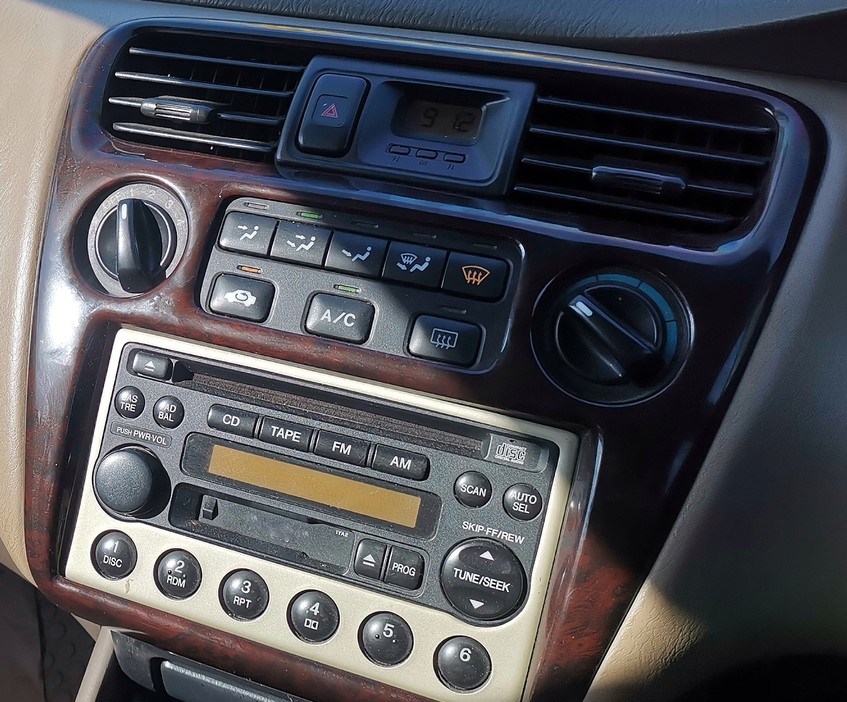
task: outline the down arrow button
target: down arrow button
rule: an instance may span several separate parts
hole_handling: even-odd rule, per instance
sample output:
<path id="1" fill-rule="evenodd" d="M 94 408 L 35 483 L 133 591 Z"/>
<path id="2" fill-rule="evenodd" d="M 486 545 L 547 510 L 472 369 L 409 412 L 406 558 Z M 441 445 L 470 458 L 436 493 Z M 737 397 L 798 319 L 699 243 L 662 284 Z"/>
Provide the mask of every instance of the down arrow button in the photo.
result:
<path id="1" fill-rule="evenodd" d="M 479 620 L 488 621 L 500 619 L 512 613 L 523 601 L 526 588 L 524 571 L 519 561 L 512 551 L 498 542 L 485 539 L 472 539 L 454 546 L 445 558 L 441 570 L 441 584 L 446 597 L 454 608 L 468 617 Z"/>

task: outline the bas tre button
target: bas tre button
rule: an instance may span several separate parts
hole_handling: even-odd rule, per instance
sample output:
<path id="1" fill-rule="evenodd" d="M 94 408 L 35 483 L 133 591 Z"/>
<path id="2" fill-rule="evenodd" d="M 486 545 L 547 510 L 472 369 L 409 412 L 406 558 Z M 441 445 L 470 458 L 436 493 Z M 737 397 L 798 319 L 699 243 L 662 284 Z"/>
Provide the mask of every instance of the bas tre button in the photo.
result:
<path id="1" fill-rule="evenodd" d="M 267 608 L 269 600 L 269 590 L 264 580 L 254 572 L 249 570 L 240 570 L 231 573 L 222 584 L 220 592 L 220 602 L 225 611 L 233 618 L 239 620 L 253 620 L 260 616 Z"/>
<path id="2" fill-rule="evenodd" d="M 141 415 L 145 406 L 145 399 L 141 391 L 137 388 L 133 386 L 125 386 L 117 394 L 115 398 L 115 408 L 119 415 L 128 419 L 135 419 Z"/>
<path id="3" fill-rule="evenodd" d="M 449 552 L 442 565 L 441 574 L 441 585 L 447 599 L 456 610 L 470 618 L 487 621 L 503 618 L 515 610 L 523 600 L 525 592 L 525 576 L 522 566 L 513 552 L 499 542 L 487 539 L 471 539 L 457 545 Z"/>

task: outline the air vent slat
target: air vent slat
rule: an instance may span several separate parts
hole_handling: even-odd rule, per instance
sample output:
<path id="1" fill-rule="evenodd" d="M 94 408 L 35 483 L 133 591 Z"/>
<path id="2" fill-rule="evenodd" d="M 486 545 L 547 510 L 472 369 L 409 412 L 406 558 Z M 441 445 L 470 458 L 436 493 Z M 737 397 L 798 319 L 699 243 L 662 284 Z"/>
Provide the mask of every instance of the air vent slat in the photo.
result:
<path id="1" fill-rule="evenodd" d="M 617 107 L 612 107 L 558 98 L 546 97 L 538 97 L 537 104 L 616 115 L 624 115 L 628 117 L 635 117 L 651 121 L 659 121 L 670 122 L 682 125 L 705 127 L 709 129 L 728 130 L 760 135 L 772 133 L 773 127 L 769 126 L 749 125 L 712 121 L 681 116 Z"/>
<path id="2" fill-rule="evenodd" d="M 268 97 L 285 98 L 293 96 L 293 91 L 274 91 L 242 86 L 200 81 L 155 74 L 121 71 L 117 71 L 114 76 L 119 79 L 153 83 L 188 88 L 239 93 Z"/>
<path id="3" fill-rule="evenodd" d="M 306 63 L 313 57 L 311 52 L 269 39 L 250 37 L 226 37 L 192 32 L 151 30 L 134 36 L 115 62 L 108 85 L 103 112 L 103 126 L 116 137 L 153 146 L 192 151 L 229 158 L 272 162 L 283 124 Z"/>
<path id="4" fill-rule="evenodd" d="M 224 147 L 234 149 L 267 153 L 274 150 L 275 144 L 271 143 L 262 143 L 244 139 L 230 138 L 190 132 L 164 127 L 134 123 L 114 123 L 113 128 L 116 132 L 145 136 Z"/>
<path id="5" fill-rule="evenodd" d="M 768 158 L 718 152 L 649 142 L 649 141 L 599 135 L 581 132 L 574 130 L 532 126 L 529 133 L 550 137 L 593 142 L 624 148 L 651 151 L 678 156 L 701 158 L 732 164 L 738 164 L 758 166 L 765 165 L 769 162 Z"/>
<path id="6" fill-rule="evenodd" d="M 584 203 L 624 211 L 644 213 L 662 217 L 667 217 L 693 223 L 724 226 L 735 222 L 736 218 L 703 212 L 698 212 L 671 207 L 652 207 L 647 205 L 608 196 L 602 198 L 593 198 L 576 192 L 559 189 L 518 185 L 515 189 L 519 192 L 553 198 L 565 201 Z"/>
<path id="7" fill-rule="evenodd" d="M 759 215 L 771 170 L 779 131 L 773 115 L 763 103 L 731 93 L 637 80 L 579 76 L 566 86 L 543 86 L 531 113 L 518 160 L 510 199 L 549 219 L 563 216 L 565 221 L 582 218 L 587 228 L 608 230 L 618 235 L 671 240 L 682 235 L 687 246 L 701 236 L 704 244 L 743 234 Z"/>
<path id="8" fill-rule="evenodd" d="M 133 55 L 169 59 L 183 60 L 200 63 L 206 63 L 217 64 L 221 63 L 221 59 L 213 57 L 166 51 L 159 51 L 130 46 L 129 53 Z M 293 73 L 299 73 L 303 70 L 302 66 L 265 63 L 254 61 L 242 61 L 233 59 L 229 59 L 225 62 L 231 66 L 235 66 L 260 69 L 264 70 L 283 71 Z"/>

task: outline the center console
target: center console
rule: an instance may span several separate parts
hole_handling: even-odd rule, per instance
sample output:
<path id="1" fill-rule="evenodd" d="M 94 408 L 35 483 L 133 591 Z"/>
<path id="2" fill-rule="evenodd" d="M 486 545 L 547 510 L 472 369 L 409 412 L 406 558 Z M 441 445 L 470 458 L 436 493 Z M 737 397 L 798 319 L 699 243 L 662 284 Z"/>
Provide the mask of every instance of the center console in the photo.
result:
<path id="1" fill-rule="evenodd" d="M 313 702 L 340 700 L 580 700 L 674 519 L 719 426 L 791 255 L 817 171 L 818 125 L 800 104 L 747 86 L 504 45 L 477 49 L 435 36 L 401 41 L 359 30 L 177 21 L 122 25 L 103 37 L 84 61 L 69 110 L 45 227 L 31 354 L 27 433 L 26 547 L 35 582 L 55 603 L 87 619 L 134 632 L 132 648 L 167 652 L 184 672 L 211 667 Z"/>

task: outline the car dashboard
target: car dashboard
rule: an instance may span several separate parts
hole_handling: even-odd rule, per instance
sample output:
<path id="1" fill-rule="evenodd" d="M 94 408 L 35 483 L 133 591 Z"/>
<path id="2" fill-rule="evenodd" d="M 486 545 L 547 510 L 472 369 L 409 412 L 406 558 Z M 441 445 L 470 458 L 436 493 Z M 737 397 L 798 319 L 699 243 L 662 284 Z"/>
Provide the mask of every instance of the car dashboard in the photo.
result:
<path id="1" fill-rule="evenodd" d="M 120 674 L 153 694 L 202 700 L 204 685 L 271 700 L 672 700 L 745 663 L 845 651 L 837 585 L 844 577 L 833 551 L 842 530 L 841 390 L 844 132 L 847 97 L 837 75 L 797 76 L 782 64 L 747 63 L 730 27 L 721 68 L 697 53 L 710 34 L 691 40 L 691 55 L 645 36 L 590 49 L 592 38 L 561 30 L 570 7 L 544 30 L 473 24 L 464 8 L 355 8 L 350 15 L 264 3 L 42 2 L 14 0 L 0 12 L 19 33 L 4 50 L 9 111 L 0 117 L 1 211 L 11 226 L 0 261 L 8 282 L 3 334 L 8 434 L 1 534 L 11 565 L 61 608 L 99 626 Z M 79 699 L 107 699 L 104 669 L 88 678 Z"/>

